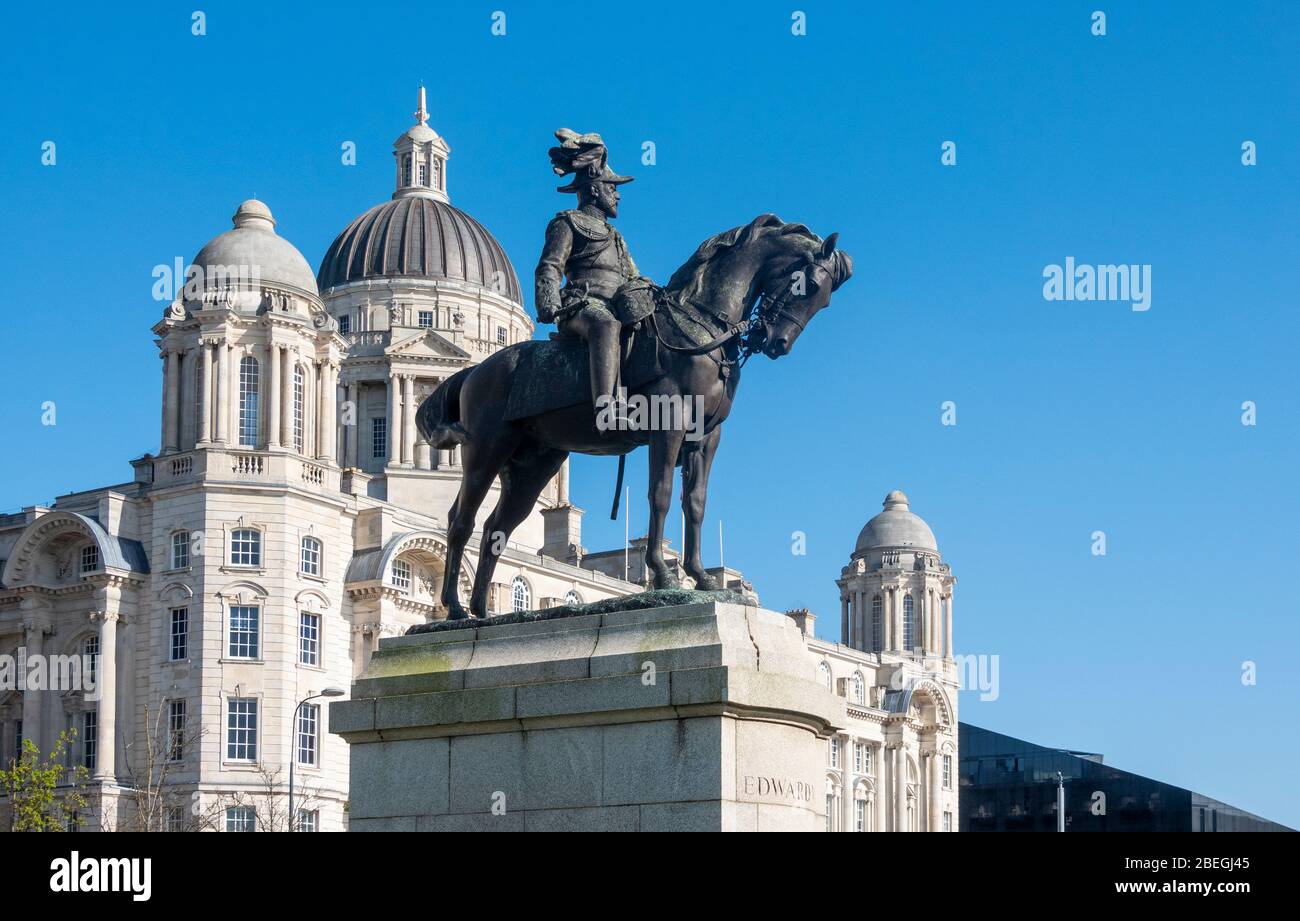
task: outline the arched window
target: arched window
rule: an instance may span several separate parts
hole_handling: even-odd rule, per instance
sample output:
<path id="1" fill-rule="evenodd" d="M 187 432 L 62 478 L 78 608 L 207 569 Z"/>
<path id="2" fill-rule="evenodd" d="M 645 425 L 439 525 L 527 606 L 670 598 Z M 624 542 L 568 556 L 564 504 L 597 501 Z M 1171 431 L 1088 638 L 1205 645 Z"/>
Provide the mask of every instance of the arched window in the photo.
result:
<path id="1" fill-rule="evenodd" d="M 403 156 L 402 165 L 402 185 L 407 186 L 412 185 L 412 158 L 410 154 Z"/>
<path id="2" fill-rule="evenodd" d="M 565 604 L 570 605 L 578 605 L 582 604 L 581 597 L 576 590 L 570 589 L 565 596 Z"/>
<path id="3" fill-rule="evenodd" d="M 512 582 L 512 610 L 515 612 L 521 612 L 529 610 L 531 603 L 531 593 L 529 587 L 524 579 L 517 575 Z"/>
<path id="4" fill-rule="evenodd" d="M 836 832 L 841 830 L 840 813 L 840 806 L 841 798 L 839 785 L 832 778 L 828 778 L 826 792 L 826 832 Z"/>
<path id="5" fill-rule="evenodd" d="M 863 677 L 860 673 L 856 673 L 852 676 L 851 685 L 852 701 L 859 704 L 865 704 L 865 685 Z"/>
<path id="6" fill-rule="evenodd" d="M 259 427 L 259 365 L 257 359 L 250 356 L 241 359 L 239 374 L 239 445 L 249 447 L 256 447 L 258 443 Z"/>
<path id="7" fill-rule="evenodd" d="M 260 532 L 255 529 L 236 529 L 231 532 L 231 546 L 230 561 L 231 565 L 257 567 L 261 565 L 260 550 Z"/>
<path id="8" fill-rule="evenodd" d="M 293 440 L 294 448 L 297 452 L 302 453 L 304 444 L 304 404 L 305 400 L 303 368 L 301 364 L 295 363 L 293 370 L 293 394 L 292 403 L 293 425 Z"/>
<path id="9" fill-rule="evenodd" d="M 915 644 L 914 601 L 911 594 L 907 594 L 904 599 L 903 614 L 903 648 L 908 651 L 913 651 Z"/>
<path id="10" fill-rule="evenodd" d="M 821 682 L 828 688 L 832 688 L 832 676 L 830 666 L 824 661 L 819 664 L 819 674 Z"/>
<path id="11" fill-rule="evenodd" d="M 303 574 L 320 577 L 321 572 L 321 543 L 318 539 L 311 537 L 305 537 L 301 539 L 300 560 L 300 570 Z"/>
<path id="12" fill-rule="evenodd" d="M 879 652 L 884 649 L 883 636 L 883 603 L 881 595 L 875 595 L 872 601 L 871 610 L 871 650 Z"/>

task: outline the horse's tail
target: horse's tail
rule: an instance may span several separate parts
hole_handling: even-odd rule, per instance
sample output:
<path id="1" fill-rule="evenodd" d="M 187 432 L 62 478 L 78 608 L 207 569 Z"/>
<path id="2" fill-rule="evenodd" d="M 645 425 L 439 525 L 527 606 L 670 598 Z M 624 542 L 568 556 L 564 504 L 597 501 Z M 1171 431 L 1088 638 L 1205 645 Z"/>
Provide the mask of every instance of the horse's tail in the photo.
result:
<path id="1" fill-rule="evenodd" d="M 434 449 L 449 449 L 466 441 L 470 435 L 460 421 L 460 393 L 466 377 L 473 369 L 467 367 L 442 382 L 436 389 L 421 405 L 416 416 L 417 426 L 421 434 Z"/>

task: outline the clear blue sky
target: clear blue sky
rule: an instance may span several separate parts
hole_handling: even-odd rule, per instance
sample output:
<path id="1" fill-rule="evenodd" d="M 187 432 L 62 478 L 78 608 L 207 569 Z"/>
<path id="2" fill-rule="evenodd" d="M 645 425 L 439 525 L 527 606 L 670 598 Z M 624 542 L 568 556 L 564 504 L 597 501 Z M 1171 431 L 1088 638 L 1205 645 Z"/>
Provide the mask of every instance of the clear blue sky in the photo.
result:
<path id="1" fill-rule="evenodd" d="M 706 563 L 717 563 L 717 518 L 725 522 L 727 561 L 750 575 L 768 608 L 812 607 L 822 636 L 838 635 L 837 573 L 888 489 L 905 489 L 955 571 L 958 651 L 1000 656 L 1000 699 L 961 698 L 963 719 L 1043 744 L 1104 752 L 1108 761 L 1300 827 L 1297 653 L 1297 290 L 1300 4 L 1099 2 L 987 4 L 549 4 L 495 1 L 442 10 L 435 4 L 146 4 L 4 9 L 0 297 L 5 314 L 0 509 L 130 478 L 127 459 L 158 447 L 160 369 L 149 331 L 164 306 L 150 299 L 152 266 L 193 255 L 253 193 L 271 205 L 282 232 L 314 263 L 352 217 L 391 194 L 391 140 L 409 125 L 419 81 L 428 84 L 432 126 L 452 144 L 451 198 L 497 234 L 527 283 L 549 215 L 565 205 L 544 154 L 557 126 L 604 133 L 616 169 L 633 175 L 619 221 L 643 270 L 664 280 L 705 236 L 770 211 L 840 237 L 857 273 L 784 360 L 751 362 L 713 474 Z M 1045 302 L 1042 268 L 1065 260 L 1152 265 L 1152 309 L 1139 314 L 1120 302 Z M 606 521 L 614 463 L 584 459 L 574 464 L 574 499 L 587 509 L 586 546 L 620 546 L 624 526 Z M 1100 5 L 1108 14 L 1106 37 L 1091 36 L 1089 14 Z M 807 11 L 808 36 L 790 35 L 790 8 Z M 193 7 L 207 11 L 207 36 L 189 34 Z M 40 426 L 42 401 L 57 401 L 58 426 Z M 505 7 L 507 35 L 490 35 L 491 10 Z M 644 461 L 630 464 L 633 497 L 644 492 Z M 1258 166 L 1240 165 L 1242 141 L 1258 143 Z M 940 426 L 940 403 L 957 403 L 958 425 Z M 57 167 L 40 166 L 44 140 L 57 142 Z M 344 140 L 357 142 L 359 165 L 340 165 Z M 1244 400 L 1257 402 L 1258 426 L 1239 423 Z M 957 143 L 957 166 L 939 165 L 943 141 Z M 1106 531 L 1108 555 L 1092 556 L 1090 533 Z M 1258 685 L 1241 685 L 1242 661 L 1257 662 Z M 793 531 L 808 534 L 807 556 L 791 555 Z M 657 166 L 639 163 L 644 140 L 657 144 Z M 645 529 L 644 500 L 634 500 L 632 529 Z"/>

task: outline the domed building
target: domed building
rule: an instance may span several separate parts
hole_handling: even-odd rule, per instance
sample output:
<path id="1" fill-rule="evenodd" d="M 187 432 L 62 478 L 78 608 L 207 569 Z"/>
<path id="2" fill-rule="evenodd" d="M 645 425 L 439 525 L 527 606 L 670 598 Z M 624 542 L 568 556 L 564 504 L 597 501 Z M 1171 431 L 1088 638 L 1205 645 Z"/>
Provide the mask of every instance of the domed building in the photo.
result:
<path id="1" fill-rule="evenodd" d="M 286 827 L 285 786 L 292 764 L 302 829 L 345 828 L 349 754 L 343 741 L 327 733 L 321 696 L 348 689 L 382 638 L 447 615 L 440 602 L 447 516 L 461 477 L 458 452 L 434 452 L 416 436 L 415 410 L 442 379 L 533 333 L 516 275 L 503 249 L 480 223 L 450 204 L 447 191 L 448 145 L 428 126 L 422 90 L 415 124 L 395 141 L 396 187 L 393 197 L 349 222 L 314 271 L 262 200 L 239 203 L 229 227 L 198 249 L 178 294 L 152 329 L 163 364 L 159 451 L 135 459 L 133 481 L 71 494 L 0 517 L 0 655 L 90 656 L 99 683 L 63 693 L 0 690 L 0 761 L 16 757 L 26 738 L 48 753 L 63 730 L 77 730 L 67 759 L 89 770 L 90 827 L 254 830 Z M 615 575 L 580 567 L 580 511 L 568 504 L 565 467 L 501 555 L 488 602 L 494 613 L 594 601 L 640 590 Z M 477 560 L 471 547 L 463 568 L 462 596 L 467 596 Z"/>
<path id="2" fill-rule="evenodd" d="M 906 494 L 896 490 L 885 496 L 882 511 L 865 524 L 837 583 L 841 596 L 840 643 L 832 643 L 813 637 L 808 611 L 790 612 L 802 628 L 822 680 L 846 701 L 848 727 L 828 741 L 826 760 L 827 831 L 958 831 L 957 751 L 958 729 L 958 677 L 952 651 L 952 591 L 956 580 L 940 556 L 934 533 L 926 522 L 912 511 Z"/>

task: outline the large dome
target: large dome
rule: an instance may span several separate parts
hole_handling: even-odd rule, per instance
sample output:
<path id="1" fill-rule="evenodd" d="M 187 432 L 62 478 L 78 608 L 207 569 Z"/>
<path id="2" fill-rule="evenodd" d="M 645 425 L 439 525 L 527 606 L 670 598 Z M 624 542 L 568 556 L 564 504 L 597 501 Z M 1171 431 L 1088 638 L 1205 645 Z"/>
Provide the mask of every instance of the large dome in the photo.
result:
<path id="1" fill-rule="evenodd" d="M 322 261 L 317 280 L 321 291 L 351 282 L 391 276 L 454 280 L 480 286 L 522 304 L 519 281 L 502 247 L 479 222 L 448 203 L 430 196 L 408 195 L 382 203 L 356 218 L 333 242 Z"/>
<path id="2" fill-rule="evenodd" d="M 858 553 L 887 548 L 911 548 L 931 550 L 937 552 L 937 543 L 932 531 L 925 521 L 910 511 L 907 496 L 899 490 L 889 492 L 883 503 L 883 511 L 871 519 L 862 530 L 857 540 L 856 549 Z"/>
<path id="3" fill-rule="evenodd" d="M 269 208 L 261 201 L 251 199 L 242 203 L 233 217 L 234 228 L 219 235 L 205 245 L 194 258 L 193 266 L 201 267 L 206 278 L 214 281 L 242 271 L 254 273 L 259 283 L 298 289 L 313 296 L 319 296 L 315 276 L 306 260 L 294 246 L 276 233 L 274 219 Z"/>

